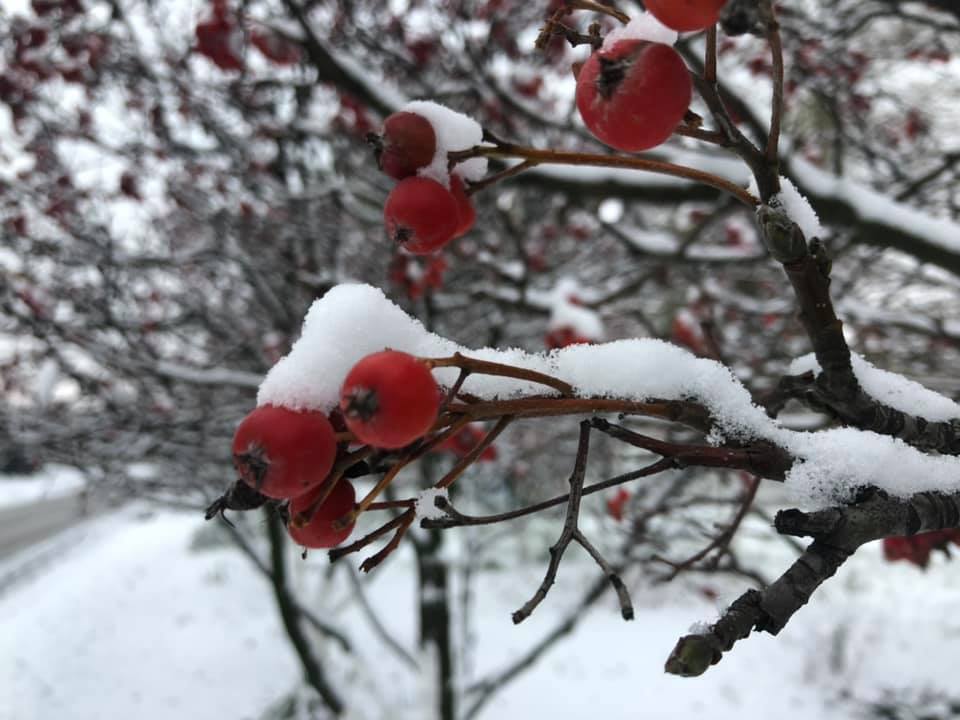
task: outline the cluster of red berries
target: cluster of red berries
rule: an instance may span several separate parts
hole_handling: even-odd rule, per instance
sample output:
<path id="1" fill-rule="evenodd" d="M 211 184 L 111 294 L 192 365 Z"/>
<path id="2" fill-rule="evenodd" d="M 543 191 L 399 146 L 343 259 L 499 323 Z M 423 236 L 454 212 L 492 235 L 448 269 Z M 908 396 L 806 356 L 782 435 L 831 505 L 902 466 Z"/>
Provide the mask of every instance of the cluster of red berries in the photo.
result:
<path id="1" fill-rule="evenodd" d="M 439 250 L 452 240 L 461 237 L 473 227 L 476 219 L 476 212 L 467 194 L 463 179 L 454 172 L 447 177 L 449 188 L 434 179 L 417 175 L 418 171 L 432 164 L 437 147 L 436 132 L 428 119 L 414 112 L 402 111 L 386 117 L 381 135 L 370 138 L 376 147 L 378 165 L 384 173 L 399 181 L 389 195 L 384 208 L 384 220 L 387 233 L 391 240 L 413 254 L 427 254 Z"/>
<path id="2" fill-rule="evenodd" d="M 438 415 L 441 392 L 427 364 L 405 353 L 387 350 L 367 356 L 358 362 L 348 374 L 342 387 L 339 410 L 332 417 L 315 410 L 297 410 L 271 405 L 260 405 L 244 418 L 235 432 L 232 448 L 234 465 L 241 480 L 264 496 L 279 500 L 289 500 L 288 532 L 297 543 L 309 548 L 327 548 L 337 546 L 351 534 L 354 522 L 342 522 L 354 508 L 356 496 L 352 485 L 347 479 L 339 478 L 325 499 L 321 495 L 329 490 L 326 481 L 346 443 L 339 445 L 331 417 L 337 422 L 341 420 L 360 442 L 384 449 L 400 448 L 423 436 L 431 429 Z"/>
<path id="3" fill-rule="evenodd" d="M 612 42 L 593 53 L 580 69 L 577 76 L 576 103 L 584 123 L 597 139 L 614 148 L 630 152 L 647 150 L 665 142 L 684 118 L 692 97 L 692 83 L 688 69 L 679 54 L 669 45 L 633 38 L 626 38 Z M 702 30 L 715 24 L 726 0 L 651 0 L 645 3 L 648 11 L 667 27 L 679 31 Z"/>

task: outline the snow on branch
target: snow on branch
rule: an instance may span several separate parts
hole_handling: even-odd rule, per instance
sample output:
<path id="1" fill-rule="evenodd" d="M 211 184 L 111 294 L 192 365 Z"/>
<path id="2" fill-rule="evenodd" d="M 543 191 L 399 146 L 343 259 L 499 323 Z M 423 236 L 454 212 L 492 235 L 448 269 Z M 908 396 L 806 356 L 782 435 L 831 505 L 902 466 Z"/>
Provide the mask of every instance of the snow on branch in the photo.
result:
<path id="1" fill-rule="evenodd" d="M 334 287 L 308 310 L 301 336 L 288 355 L 270 371 L 259 388 L 258 403 L 329 411 L 336 405 L 343 380 L 354 364 L 367 354 L 390 348 L 423 357 L 464 356 L 544 374 L 569 384 L 585 409 L 604 400 L 657 401 L 687 401 L 704 406 L 713 424 L 712 442 L 723 443 L 725 439 L 766 441 L 784 449 L 797 460 L 785 479 L 800 505 L 817 508 L 848 500 L 862 487 L 874 486 L 902 499 L 922 491 L 960 492 L 960 458 L 924 454 L 898 439 L 852 428 L 840 428 L 814 433 L 786 430 L 754 403 L 748 391 L 725 366 L 657 339 L 628 339 L 593 345 L 576 345 L 548 353 L 533 354 L 517 349 L 469 349 L 431 333 L 370 285 L 348 284 Z M 501 401 L 556 394 L 537 381 L 476 373 L 465 379 L 461 390 L 482 400 Z M 438 367 L 433 372 L 443 387 L 452 387 L 460 375 L 456 367 Z"/>

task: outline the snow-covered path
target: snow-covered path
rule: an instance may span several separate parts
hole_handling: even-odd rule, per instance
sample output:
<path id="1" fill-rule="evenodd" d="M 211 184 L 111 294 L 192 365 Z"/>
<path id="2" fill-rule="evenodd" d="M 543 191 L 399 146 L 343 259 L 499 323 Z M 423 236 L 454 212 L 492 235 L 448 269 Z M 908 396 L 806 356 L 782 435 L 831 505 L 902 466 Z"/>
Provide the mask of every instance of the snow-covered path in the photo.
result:
<path id="1" fill-rule="evenodd" d="M 85 523 L 0 563 L 0 720 L 171 720 L 252 720 L 297 684 L 301 673 L 278 622 L 270 588 L 240 553 L 221 545 L 191 548 L 204 521 L 193 514 L 129 509 Z M 637 620 L 624 624 L 608 597 L 568 637 L 485 707 L 478 720 L 517 720 L 524 718 L 632 720 L 709 717 L 713 720 L 747 720 L 775 715 L 780 720 L 857 718 L 857 708 L 842 698 L 876 699 L 888 688 L 952 692 L 960 643 L 960 567 L 937 557 L 927 574 L 905 564 L 884 564 L 877 547 L 867 547 L 776 637 L 753 635 L 702 678 L 691 680 L 664 675 L 661 664 L 675 641 L 692 622 L 714 617 L 713 603 L 697 597 L 691 586 L 636 591 Z M 542 573 L 540 566 L 483 576 L 476 599 L 475 680 L 507 664 L 548 631 L 594 577 L 591 564 L 566 565 L 547 601 L 521 627 L 512 626 L 509 612 L 526 599 Z M 311 600 L 311 607 L 347 630 L 361 663 L 327 665 L 338 687 L 352 707 L 345 720 L 430 720 L 433 716 L 419 703 L 416 677 L 390 663 L 350 600 L 349 587 L 335 574 L 335 593 Z M 366 583 L 368 598 L 403 645 L 411 647 L 414 587 L 410 552 L 402 550 Z M 778 542 L 766 534 L 750 541 L 754 558 L 769 555 L 771 572 L 784 561 Z M 296 585 L 326 569 L 326 558 L 319 556 L 291 568 Z M 707 576 L 694 582 L 716 587 L 728 601 L 741 583 L 717 585 Z"/>
<path id="2" fill-rule="evenodd" d="M 299 673 L 295 658 L 284 643 L 269 587 L 251 571 L 248 561 L 230 548 L 188 553 L 187 548 L 202 518 L 163 511 L 145 519 L 133 518 L 130 510 L 92 521 L 48 542 L 46 547 L 27 550 L 43 564 L 0 596 L 0 720 L 109 720 L 113 718 L 162 719 L 253 718 L 296 683 Z M 0 568 L 0 574 L 14 562 L 23 564 L 25 557 L 18 556 Z"/>

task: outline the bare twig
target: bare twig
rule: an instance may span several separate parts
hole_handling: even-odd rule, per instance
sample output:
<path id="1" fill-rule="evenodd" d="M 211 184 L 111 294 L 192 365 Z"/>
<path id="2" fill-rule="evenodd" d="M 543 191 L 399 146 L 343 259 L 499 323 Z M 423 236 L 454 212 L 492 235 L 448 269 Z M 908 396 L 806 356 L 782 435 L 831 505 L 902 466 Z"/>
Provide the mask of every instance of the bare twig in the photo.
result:
<path id="1" fill-rule="evenodd" d="M 452 356 L 445 358 L 422 358 L 429 368 L 456 367 L 471 373 L 483 374 L 524 380 L 550 387 L 558 391 L 564 396 L 568 397 L 574 395 L 574 389 L 569 383 L 539 372 L 509 365 L 467 357 L 458 352 Z"/>
<path id="2" fill-rule="evenodd" d="M 633 612 L 628 595 L 624 603 L 625 588 L 617 575 L 582 535 L 578 527 L 578 521 L 589 447 L 590 425 L 589 421 L 582 421 L 580 425 L 580 435 L 574 469 L 569 480 L 571 490 L 567 504 L 567 512 L 562 532 L 556 543 L 549 548 L 550 559 L 544 579 L 532 597 L 512 615 L 513 623 L 518 624 L 527 618 L 544 599 L 555 581 L 560 562 L 565 551 L 571 542 L 575 540 L 585 547 L 600 565 L 609 581 L 616 589 L 621 601 L 622 614 L 626 620 L 632 618 Z"/>
<path id="3" fill-rule="evenodd" d="M 424 529 L 445 529 L 455 527 L 495 524 L 530 515 L 568 502 L 570 495 L 564 494 L 545 501 L 504 513 L 485 516 L 471 516 L 460 513 L 444 496 L 436 496 L 435 501 L 436 506 L 444 510 L 448 515 L 443 518 L 423 518 L 420 524 Z M 673 463 L 667 459 L 661 459 L 649 466 L 585 487 L 582 492 L 582 496 L 590 494 L 643 477 L 653 475 L 674 468 Z"/>
<path id="4" fill-rule="evenodd" d="M 749 207 L 755 207 L 759 201 L 742 187 L 716 175 L 693 168 L 641 157 L 622 155 L 609 155 L 539 149 L 507 143 L 491 146 L 477 146 L 468 150 L 449 153 L 449 158 L 456 163 L 474 157 L 488 157 L 519 158 L 536 162 L 540 164 L 552 164 L 618 168 L 639 170 L 676 177 L 680 177 L 716 188 L 730 195 Z"/>

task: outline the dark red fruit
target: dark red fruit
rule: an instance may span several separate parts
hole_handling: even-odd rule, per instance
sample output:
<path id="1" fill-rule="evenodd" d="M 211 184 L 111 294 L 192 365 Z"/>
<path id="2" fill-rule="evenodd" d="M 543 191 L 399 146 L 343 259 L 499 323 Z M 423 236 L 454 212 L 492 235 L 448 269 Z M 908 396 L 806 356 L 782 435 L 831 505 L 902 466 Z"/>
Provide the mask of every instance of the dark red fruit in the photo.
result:
<path id="1" fill-rule="evenodd" d="M 232 449 L 234 465 L 240 478 L 249 485 L 268 497 L 279 499 L 296 497 L 313 488 L 327 476 L 332 468 L 336 454 L 336 441 L 334 431 L 325 414 L 317 411 L 297 411 L 270 405 L 265 405 L 256 408 L 243 419 L 235 432 Z"/>
<path id="2" fill-rule="evenodd" d="M 427 119 L 420 115 L 410 112 L 396 112 L 386 118 L 379 143 L 377 160 L 380 168 L 384 173 L 398 180 L 416 175 L 417 170 L 430 164 L 436 151 L 436 140 L 434 128 Z"/>
<path id="3" fill-rule="evenodd" d="M 450 179 L 451 192 L 457 203 L 459 218 L 459 223 L 453 237 L 455 239 L 462 236 L 471 230 L 476 221 L 476 211 L 469 196 L 466 193 L 466 189 L 463 181 L 458 175 L 452 175 Z"/>
<path id="4" fill-rule="evenodd" d="M 629 491 L 621 487 L 614 496 L 608 499 L 606 503 L 607 514 L 617 522 L 621 522 L 624 516 L 627 504 L 631 496 Z"/>
<path id="5" fill-rule="evenodd" d="M 889 561 L 904 560 L 922 568 L 926 568 L 933 550 L 941 550 L 947 553 L 947 548 L 950 542 L 960 545 L 960 529 L 946 529 L 908 536 L 883 538 L 883 550 L 885 559 Z"/>
<path id="6" fill-rule="evenodd" d="M 646 0 L 644 4 L 649 12 L 667 27 L 682 32 L 696 31 L 705 29 L 713 25 L 717 22 L 721 10 L 725 4 L 727 0 Z"/>
<path id="7" fill-rule="evenodd" d="M 298 516 L 308 511 L 323 489 L 319 487 L 292 500 L 289 507 L 290 521 L 288 525 L 288 532 L 294 541 L 307 548 L 332 548 L 346 540 L 352 532 L 355 521 L 342 528 L 335 527 L 336 521 L 354 509 L 355 500 L 355 489 L 347 479 L 340 479 L 334 487 L 331 493 L 313 513 L 308 522 L 298 527 Z"/>
<path id="8" fill-rule="evenodd" d="M 548 349 L 556 349 L 575 344 L 589 344 L 594 341 L 581 335 L 573 328 L 569 326 L 562 326 L 549 331 L 545 338 L 545 344 Z"/>
<path id="9" fill-rule="evenodd" d="M 460 224 L 460 211 L 456 200 L 449 190 L 436 181 L 420 177 L 411 177 L 400 181 L 387 198 L 384 210 L 385 228 L 390 239 L 410 252 L 416 254 L 427 254 L 441 248 L 452 239 Z"/>
<path id="10" fill-rule="evenodd" d="M 221 69 L 229 71 L 238 71 L 243 69 L 243 62 L 241 58 L 242 44 L 242 32 L 227 18 L 215 18 L 197 25 L 195 31 L 197 43 L 197 51 L 208 58 Z"/>
<path id="11" fill-rule="evenodd" d="M 579 73 L 576 94 L 577 107 L 586 126 L 603 143 L 620 150 L 634 152 L 652 148 L 666 141 L 684 117 L 692 96 L 692 82 L 687 68 L 679 54 L 667 45 L 632 39 L 618 41 L 609 49 L 602 49 L 592 54 Z"/>
<path id="12" fill-rule="evenodd" d="M 348 427 L 361 442 L 380 448 L 393 449 L 408 445 L 428 432 L 436 420 L 440 402 L 440 390 L 429 369 L 423 362 L 406 353 L 388 350 L 367 356 L 358 362 L 348 374 L 342 388 L 340 406 Z"/>

